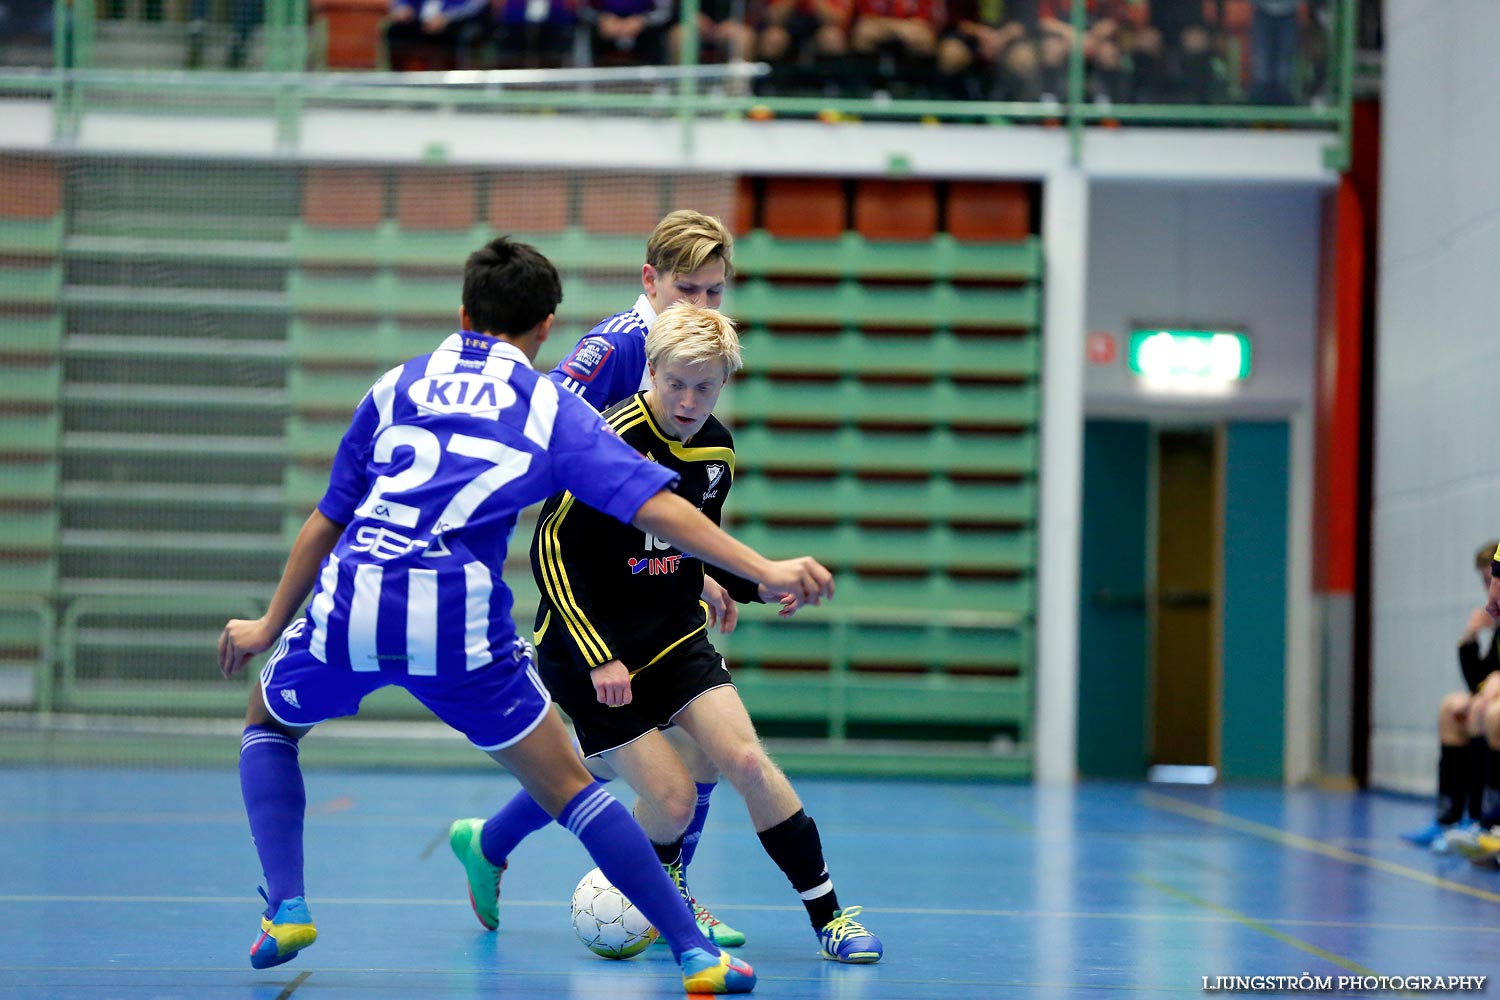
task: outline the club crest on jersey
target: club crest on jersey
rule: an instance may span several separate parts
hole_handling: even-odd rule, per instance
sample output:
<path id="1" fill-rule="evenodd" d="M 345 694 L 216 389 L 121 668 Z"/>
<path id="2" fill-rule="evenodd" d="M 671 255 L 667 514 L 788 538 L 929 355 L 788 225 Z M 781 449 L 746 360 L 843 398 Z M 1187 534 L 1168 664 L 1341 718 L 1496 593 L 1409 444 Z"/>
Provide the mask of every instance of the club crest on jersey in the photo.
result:
<path id="1" fill-rule="evenodd" d="M 580 342 L 571 356 L 560 366 L 563 373 L 583 383 L 591 383 L 615 349 L 607 340 L 599 337 L 590 337 Z"/>
<path id="2" fill-rule="evenodd" d="M 408 389 L 408 395 L 422 414 L 462 414 L 489 419 L 497 419 L 500 411 L 516 402 L 516 394 L 505 381 L 480 372 L 455 372 L 438 375 L 431 375 L 415 380 Z"/>
<path id="3" fill-rule="evenodd" d="M 712 462 L 705 467 L 708 477 L 708 486 L 701 499 L 705 501 L 718 495 L 717 485 L 727 469 L 727 465 L 719 462 Z"/>
<path id="4" fill-rule="evenodd" d="M 683 557 L 680 553 L 659 557 L 631 558 L 627 559 L 627 565 L 633 575 L 638 575 L 644 571 L 649 571 L 649 575 L 655 576 L 675 574 L 680 567 Z"/>

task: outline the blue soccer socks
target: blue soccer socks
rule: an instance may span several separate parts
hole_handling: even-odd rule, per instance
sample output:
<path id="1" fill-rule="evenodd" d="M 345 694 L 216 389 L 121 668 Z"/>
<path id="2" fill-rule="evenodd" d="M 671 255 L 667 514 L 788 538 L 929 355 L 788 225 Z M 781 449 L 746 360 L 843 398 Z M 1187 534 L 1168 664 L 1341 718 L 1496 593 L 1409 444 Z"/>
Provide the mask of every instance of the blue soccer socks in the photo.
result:
<path id="1" fill-rule="evenodd" d="M 282 901 L 304 895 L 303 827 L 306 799 L 296 740 L 270 727 L 251 725 L 244 730 L 239 766 L 242 793 L 252 836 L 265 876 L 268 899 L 273 911 Z"/>
<path id="2" fill-rule="evenodd" d="M 708 783 L 696 782 L 697 799 L 694 813 L 682 837 L 682 860 L 685 867 L 691 864 L 699 841 L 708 816 L 712 792 L 716 787 L 716 782 Z"/>
<path id="3" fill-rule="evenodd" d="M 528 836 L 552 822 L 552 817 L 522 788 L 502 808 L 484 823 L 479 845 L 485 858 L 492 859 L 493 863 L 503 865 L 517 845 Z"/>
<path id="4" fill-rule="evenodd" d="M 661 866 L 646 836 L 627 809 L 597 782 L 579 792 L 561 811 L 556 821 L 579 838 L 605 876 L 640 909 L 668 942 L 675 956 L 680 959 L 684 951 L 707 944 L 687 904 Z"/>

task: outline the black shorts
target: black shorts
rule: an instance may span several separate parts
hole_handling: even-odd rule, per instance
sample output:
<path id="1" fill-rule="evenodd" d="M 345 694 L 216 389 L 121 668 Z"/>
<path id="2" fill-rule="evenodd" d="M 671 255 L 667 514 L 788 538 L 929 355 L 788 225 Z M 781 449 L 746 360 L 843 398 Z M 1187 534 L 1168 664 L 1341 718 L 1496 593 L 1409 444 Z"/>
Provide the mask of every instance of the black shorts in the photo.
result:
<path id="1" fill-rule="evenodd" d="M 651 731 L 670 728 L 674 716 L 698 697 L 715 688 L 733 685 L 726 663 L 704 634 L 699 633 L 652 665 L 637 672 L 631 680 L 631 704 L 612 708 L 599 703 L 589 675 L 579 669 L 568 654 L 544 641 L 538 649 L 538 671 L 553 698 L 571 718 L 585 757 L 592 757 L 628 744 Z"/>

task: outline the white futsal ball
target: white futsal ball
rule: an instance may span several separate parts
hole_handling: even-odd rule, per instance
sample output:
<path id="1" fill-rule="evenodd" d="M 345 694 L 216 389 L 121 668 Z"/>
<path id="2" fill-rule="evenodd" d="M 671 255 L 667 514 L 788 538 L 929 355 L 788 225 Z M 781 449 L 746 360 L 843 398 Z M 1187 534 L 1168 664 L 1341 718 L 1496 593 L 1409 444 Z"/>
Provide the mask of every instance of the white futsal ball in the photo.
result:
<path id="1" fill-rule="evenodd" d="M 658 933 L 645 917 L 596 867 L 578 883 L 572 898 L 572 921 L 574 930 L 581 942 L 597 955 L 613 959 L 630 958 L 642 952 L 656 940 Z"/>

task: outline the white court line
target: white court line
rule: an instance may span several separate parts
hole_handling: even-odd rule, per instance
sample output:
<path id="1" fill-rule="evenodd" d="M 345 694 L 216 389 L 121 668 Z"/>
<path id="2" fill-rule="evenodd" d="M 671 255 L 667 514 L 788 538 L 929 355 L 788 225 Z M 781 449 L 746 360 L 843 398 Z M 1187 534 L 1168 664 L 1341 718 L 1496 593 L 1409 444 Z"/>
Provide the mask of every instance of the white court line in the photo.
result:
<path id="1" fill-rule="evenodd" d="M 892 907 L 866 907 L 866 912 L 900 916 L 971 917 L 1006 919 L 1057 919 L 1200 923 L 1205 922 L 1242 923 L 1241 918 L 1207 917 L 1200 913 L 1173 913 L 1149 914 L 1130 912 L 1113 913 L 994 909 Z M 62 903 L 138 905 L 144 903 L 246 906 L 247 897 L 171 896 L 31 895 L 0 895 L 0 903 L 32 904 Z M 1292 926 L 1500 935 L 1500 926 L 1377 923 L 1264 917 L 1264 923 Z M 314 905 L 448 907 L 467 908 L 471 905 L 464 899 L 317 897 Z M 802 913 L 804 908 L 796 905 L 723 903 L 719 908 L 726 912 L 740 911 Z M 569 905 L 566 901 L 506 899 L 503 905 L 507 908 L 561 909 Z"/>

